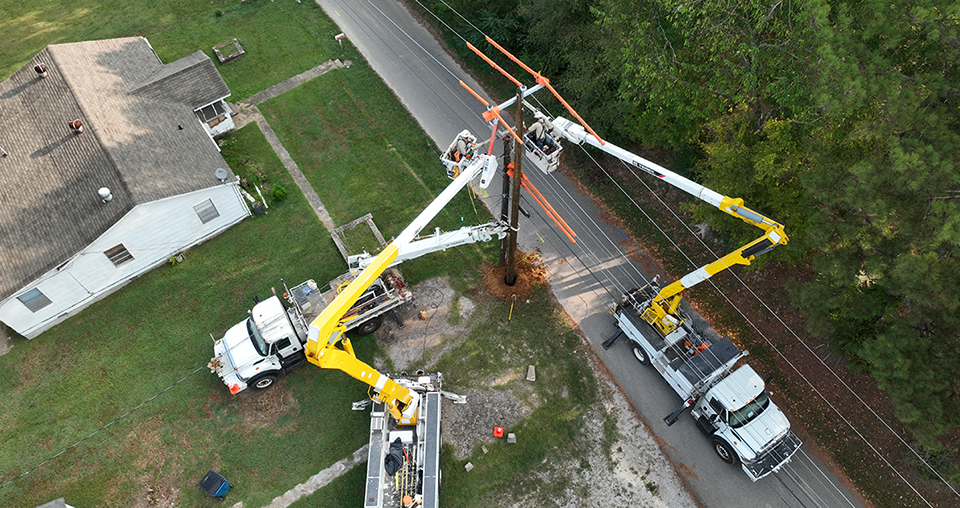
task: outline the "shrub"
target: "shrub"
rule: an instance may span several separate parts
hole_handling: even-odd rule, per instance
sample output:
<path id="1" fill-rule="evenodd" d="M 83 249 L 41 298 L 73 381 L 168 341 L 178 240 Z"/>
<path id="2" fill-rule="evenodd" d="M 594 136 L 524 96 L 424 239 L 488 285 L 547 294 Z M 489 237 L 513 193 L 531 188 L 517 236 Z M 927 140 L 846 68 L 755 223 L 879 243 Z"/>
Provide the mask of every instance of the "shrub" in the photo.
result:
<path id="1" fill-rule="evenodd" d="M 285 198 L 286 192 L 285 188 L 281 185 L 274 183 L 272 191 L 272 201 L 275 202 L 281 201 Z"/>

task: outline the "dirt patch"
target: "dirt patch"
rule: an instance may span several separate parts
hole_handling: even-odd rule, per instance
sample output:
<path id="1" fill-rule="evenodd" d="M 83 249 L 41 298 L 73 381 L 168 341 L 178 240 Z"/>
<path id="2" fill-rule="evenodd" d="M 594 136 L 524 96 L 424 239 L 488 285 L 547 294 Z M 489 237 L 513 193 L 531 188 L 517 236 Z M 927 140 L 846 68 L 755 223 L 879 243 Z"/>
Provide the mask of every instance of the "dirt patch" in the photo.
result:
<path id="1" fill-rule="evenodd" d="M 281 378 L 267 390 L 259 391 L 249 389 L 239 393 L 235 399 L 241 415 L 241 425 L 243 433 L 250 433 L 258 429 L 270 427 L 275 427 L 279 419 L 286 414 L 294 418 L 299 415 L 300 408 L 299 404 Z M 276 428 L 276 433 L 282 433 L 283 428 Z"/>
<path id="2" fill-rule="evenodd" d="M 132 464 L 139 472 L 135 480 L 136 491 L 130 498 L 134 508 L 170 507 L 178 504 L 180 491 L 176 486 L 180 484 L 180 474 L 183 470 L 178 450 L 163 443 L 160 431 L 164 426 L 164 422 L 158 417 L 154 417 L 134 427 L 128 435 L 124 446 L 126 454 L 138 457 Z"/>
<path id="3" fill-rule="evenodd" d="M 532 294 L 534 287 L 547 281 L 549 277 L 549 273 L 543 266 L 539 252 L 527 253 L 517 252 L 518 257 L 515 268 L 516 280 L 513 285 L 506 285 L 505 280 L 508 268 L 483 264 L 482 269 L 484 285 L 489 293 L 504 301 L 514 300 L 523 301 L 529 299 Z"/>
<path id="4" fill-rule="evenodd" d="M 448 277 L 440 277 L 426 280 L 412 287 L 411 291 L 415 296 L 414 301 L 397 309 L 397 316 L 403 326 L 388 317 L 377 334 L 377 343 L 390 359 L 394 370 L 399 371 L 413 371 L 417 369 L 429 370 L 443 354 L 461 342 L 460 338 L 469 332 L 465 325 L 473 315 L 476 306 L 472 300 L 455 292 L 450 286 Z M 384 361 L 375 362 L 375 368 L 385 368 Z"/>
<path id="5" fill-rule="evenodd" d="M 465 395 L 467 400 L 467 404 L 445 404 L 442 417 L 442 425 L 444 429 L 443 443 L 453 445 L 455 458 L 460 461 L 465 460 L 470 456 L 478 445 L 492 442 L 498 439 L 493 436 L 494 427 L 501 426 L 509 432 L 511 427 L 531 414 L 535 407 L 524 403 L 510 390 L 492 388 L 470 389 Z"/>
<path id="6" fill-rule="evenodd" d="M 508 505 L 517 508 L 532 506 L 571 506 L 601 508 L 626 506 L 637 507 L 693 507 L 698 506 L 675 473 L 675 468 L 662 452 L 655 437 L 635 413 L 628 401 L 604 369 L 597 367 L 605 390 L 599 401 L 587 411 L 582 427 L 566 446 L 574 447 L 575 453 L 553 453 L 554 457 L 566 457 L 544 462 L 543 467 L 536 470 L 536 476 L 547 485 L 566 484 L 560 492 L 549 493 L 536 491 L 523 494 Z M 611 418 L 616 428 L 616 437 L 611 441 L 604 428 Z M 517 436 L 520 440 L 530 436 Z M 443 435 L 446 441 L 448 432 Z"/>
<path id="7" fill-rule="evenodd" d="M 12 342 L 10 338 L 10 332 L 7 330 L 6 326 L 0 325 L 0 356 L 5 354 L 12 350 L 13 346 Z"/>

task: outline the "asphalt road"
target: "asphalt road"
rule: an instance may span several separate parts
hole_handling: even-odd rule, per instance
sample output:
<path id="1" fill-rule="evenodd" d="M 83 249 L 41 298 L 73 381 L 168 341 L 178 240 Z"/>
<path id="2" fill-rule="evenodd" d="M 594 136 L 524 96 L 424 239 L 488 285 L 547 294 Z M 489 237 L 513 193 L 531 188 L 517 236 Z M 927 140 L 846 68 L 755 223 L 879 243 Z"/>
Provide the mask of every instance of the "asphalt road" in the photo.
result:
<path id="1" fill-rule="evenodd" d="M 838 507 L 862 506 L 858 499 L 804 445 L 794 459 L 778 473 L 752 483 L 739 468 L 724 463 L 714 454 L 708 438 L 699 432 L 688 414 L 668 428 L 662 418 L 677 408 L 682 401 L 652 369 L 640 365 L 629 352 L 626 340 L 621 340 L 607 351 L 599 345 L 616 331 L 613 318 L 608 312 L 624 290 L 643 285 L 650 275 L 628 257 L 618 228 L 600 219 L 600 210 L 562 175 L 537 173 L 528 163 L 525 173 L 578 234 L 576 245 L 568 241 L 536 205 L 525 199 L 522 206 L 533 215 L 520 223 L 520 247 L 526 251 L 539 250 L 545 264 L 553 275 L 552 290 L 569 315 L 578 323 L 625 394 L 655 434 L 662 439 L 662 446 L 699 502 L 706 507 L 748 506 L 753 507 Z M 395 0 L 316 0 L 326 13 L 335 21 L 440 148 L 448 146 L 458 132 L 466 128 L 482 139 L 491 135 L 481 115 L 485 108 L 457 83 L 461 79 L 479 93 L 480 87 L 445 53 L 429 33 Z M 483 201 L 498 215 L 500 207 L 500 181 L 495 179 Z M 498 145 L 493 154 L 503 153 Z M 566 149 L 579 150 L 568 143 Z"/>

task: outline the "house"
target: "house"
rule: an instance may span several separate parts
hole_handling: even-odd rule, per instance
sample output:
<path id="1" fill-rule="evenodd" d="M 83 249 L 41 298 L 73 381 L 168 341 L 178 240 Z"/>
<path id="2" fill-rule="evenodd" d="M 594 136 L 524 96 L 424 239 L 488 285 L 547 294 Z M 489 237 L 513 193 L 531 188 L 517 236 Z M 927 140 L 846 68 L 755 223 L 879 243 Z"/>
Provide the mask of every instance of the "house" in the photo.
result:
<path id="1" fill-rule="evenodd" d="M 0 321 L 30 339 L 181 252 L 215 235 L 251 214 L 235 178 L 212 136 L 234 128 L 224 100 L 231 93 L 210 59 L 201 51 L 164 65 L 145 38 L 128 38 L 50 45 L 0 85 Z"/>

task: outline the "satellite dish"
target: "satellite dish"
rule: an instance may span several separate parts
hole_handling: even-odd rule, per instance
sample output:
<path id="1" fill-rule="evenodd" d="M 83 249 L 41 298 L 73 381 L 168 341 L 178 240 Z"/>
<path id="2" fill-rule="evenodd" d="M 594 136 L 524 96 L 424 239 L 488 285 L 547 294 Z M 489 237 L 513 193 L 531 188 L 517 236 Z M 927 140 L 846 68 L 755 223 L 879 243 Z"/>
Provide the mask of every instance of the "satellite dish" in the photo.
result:
<path id="1" fill-rule="evenodd" d="M 113 198 L 111 191 L 107 187 L 103 187 L 98 190 L 98 193 L 102 201 L 102 203 L 106 203 L 112 200 Z"/>
<path id="2" fill-rule="evenodd" d="M 227 171 L 222 168 L 218 168 L 215 170 L 215 174 L 216 178 L 223 182 L 225 181 L 228 175 Z"/>

